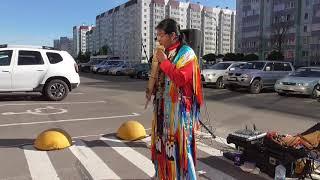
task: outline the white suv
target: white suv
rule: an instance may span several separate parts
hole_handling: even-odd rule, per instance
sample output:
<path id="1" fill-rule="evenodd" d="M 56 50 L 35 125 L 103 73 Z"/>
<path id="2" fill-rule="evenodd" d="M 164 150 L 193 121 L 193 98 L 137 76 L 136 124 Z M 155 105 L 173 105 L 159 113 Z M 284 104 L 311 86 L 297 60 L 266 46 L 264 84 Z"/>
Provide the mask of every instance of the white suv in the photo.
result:
<path id="1" fill-rule="evenodd" d="M 215 85 L 217 89 L 221 89 L 224 88 L 223 78 L 225 74 L 232 70 L 235 70 L 235 68 L 238 68 L 245 64 L 245 62 L 239 62 L 227 61 L 223 61 L 225 62 L 220 62 L 203 70 L 201 74 L 202 76 L 202 82 L 204 87 L 206 87 L 208 85 Z"/>
<path id="2" fill-rule="evenodd" d="M 49 47 L 20 46 L 0 45 L 0 92 L 40 92 L 50 100 L 57 101 L 63 100 L 71 90 L 79 86 L 80 82 L 80 78 L 78 72 L 78 67 L 72 56 L 66 51 L 55 50 Z"/>

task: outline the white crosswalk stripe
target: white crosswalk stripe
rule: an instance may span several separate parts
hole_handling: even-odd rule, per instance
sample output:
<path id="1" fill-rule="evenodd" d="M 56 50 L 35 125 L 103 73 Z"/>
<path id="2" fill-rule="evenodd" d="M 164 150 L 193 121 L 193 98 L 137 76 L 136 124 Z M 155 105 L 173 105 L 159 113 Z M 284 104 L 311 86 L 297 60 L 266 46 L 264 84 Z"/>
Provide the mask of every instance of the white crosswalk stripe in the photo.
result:
<path id="1" fill-rule="evenodd" d="M 102 137 L 99 139 L 101 140 L 107 144 L 109 145 L 122 156 L 139 168 L 144 172 L 150 177 L 154 176 L 155 172 L 153 165 L 150 159 L 146 157 L 138 152 L 129 147 L 125 144 L 122 141 L 108 138 Z M 115 147 L 114 145 L 113 147 L 111 142 L 115 142 L 116 141 L 118 145 Z"/>
<path id="2" fill-rule="evenodd" d="M 75 144 L 69 148 L 73 154 L 77 157 L 82 164 L 87 170 L 90 174 L 93 179 L 120 179 L 120 177 L 107 166 L 90 148 L 86 146 L 84 142 L 82 140 L 76 139 Z"/>
<path id="3" fill-rule="evenodd" d="M 47 152 L 43 151 L 39 151 L 33 148 L 34 147 L 30 145 L 28 146 L 24 146 L 23 148 L 25 156 L 26 157 L 29 168 L 30 173 L 33 180 L 41 180 L 45 179 L 52 180 L 59 180 L 58 176 L 51 162 L 49 156 L 48 158 Z"/>
<path id="4" fill-rule="evenodd" d="M 136 171 L 132 178 L 143 179 L 149 178 L 154 176 L 155 172 L 154 166 L 148 154 L 151 142 L 151 136 L 136 142 L 128 142 L 119 140 L 112 136 L 95 138 L 89 137 L 82 137 L 91 139 L 74 138 L 74 144 L 70 147 L 62 151 L 51 152 L 39 151 L 34 149 L 33 146 L 23 146 L 24 156 L 27 162 L 28 167 L 31 179 L 36 180 L 41 180 L 46 179 L 51 180 L 67 179 L 75 173 L 79 173 L 77 169 L 78 168 L 83 171 L 76 177 L 81 177 L 85 176 L 90 179 L 115 179 L 128 178 L 128 176 L 122 173 L 127 173 L 127 168 L 131 168 L 131 171 Z M 199 175 L 199 179 L 210 179 L 233 180 L 238 179 L 236 176 L 228 174 L 221 168 L 214 168 L 215 164 L 211 164 L 210 158 L 214 157 L 225 161 L 222 151 L 219 150 L 205 144 L 198 142 L 197 148 L 200 156 L 198 157 L 197 168 L 196 170 Z M 60 167 L 63 163 L 64 157 L 68 157 L 70 163 L 64 167 Z M 62 174 L 66 168 L 72 171 L 67 174 Z M 74 167 L 75 163 L 81 165 L 78 167 Z M 0 179 L 5 179 L 8 177 L 2 177 L 0 173 Z M 232 167 L 233 163 L 229 161 L 228 163 Z M 224 143 L 225 139 L 219 139 Z"/>

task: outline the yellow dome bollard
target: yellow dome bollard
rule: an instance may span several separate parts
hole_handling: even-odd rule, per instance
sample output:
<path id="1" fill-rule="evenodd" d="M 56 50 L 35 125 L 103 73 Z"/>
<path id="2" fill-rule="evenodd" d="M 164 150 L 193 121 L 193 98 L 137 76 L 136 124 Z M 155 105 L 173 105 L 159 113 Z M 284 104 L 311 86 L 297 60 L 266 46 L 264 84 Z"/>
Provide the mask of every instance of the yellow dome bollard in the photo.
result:
<path id="1" fill-rule="evenodd" d="M 143 126 L 143 125 L 136 121 L 128 121 L 124 123 L 120 126 L 120 127 L 117 132 L 117 137 L 121 139 L 126 140 L 133 141 L 145 138 L 146 136 L 146 132 L 144 127 Z"/>
<path id="2" fill-rule="evenodd" d="M 62 129 L 54 128 L 55 129 L 50 129 L 46 130 L 39 134 L 34 143 L 34 147 L 39 150 L 44 150 L 46 151 L 63 149 L 68 147 L 72 145 L 72 140 L 69 134 L 63 130 Z"/>

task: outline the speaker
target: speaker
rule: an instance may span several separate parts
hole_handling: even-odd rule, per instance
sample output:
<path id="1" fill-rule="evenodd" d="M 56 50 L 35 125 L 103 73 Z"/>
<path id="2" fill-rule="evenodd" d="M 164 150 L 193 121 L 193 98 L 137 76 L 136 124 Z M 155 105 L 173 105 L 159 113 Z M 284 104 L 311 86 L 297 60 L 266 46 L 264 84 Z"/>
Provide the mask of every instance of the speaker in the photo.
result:
<path id="1" fill-rule="evenodd" d="M 201 53 L 201 46 L 202 42 L 201 35 L 201 31 L 197 29 L 185 29 L 180 31 L 183 37 L 185 42 L 193 49 L 198 58 L 200 57 Z"/>
<path id="2" fill-rule="evenodd" d="M 201 55 L 202 48 L 202 44 L 201 31 L 198 29 L 184 29 L 180 31 L 182 35 L 185 42 L 193 49 L 195 53 L 198 58 L 200 67 L 202 68 L 202 63 L 200 59 Z"/>

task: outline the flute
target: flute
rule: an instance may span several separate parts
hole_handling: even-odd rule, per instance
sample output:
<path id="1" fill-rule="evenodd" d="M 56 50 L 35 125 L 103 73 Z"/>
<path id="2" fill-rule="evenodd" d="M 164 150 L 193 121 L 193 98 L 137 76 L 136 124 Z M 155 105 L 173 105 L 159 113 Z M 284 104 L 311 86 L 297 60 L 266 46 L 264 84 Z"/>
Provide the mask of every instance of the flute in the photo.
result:
<path id="1" fill-rule="evenodd" d="M 150 102 L 152 94 L 153 93 L 155 84 L 158 78 L 159 72 L 159 62 L 157 58 L 156 57 L 156 53 L 159 51 L 163 51 L 165 50 L 163 46 L 160 46 L 157 42 L 157 46 L 154 52 L 152 62 L 151 68 L 150 75 L 147 86 L 146 93 L 146 99 L 145 110 L 147 107 L 149 102 Z"/>

